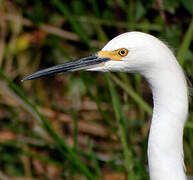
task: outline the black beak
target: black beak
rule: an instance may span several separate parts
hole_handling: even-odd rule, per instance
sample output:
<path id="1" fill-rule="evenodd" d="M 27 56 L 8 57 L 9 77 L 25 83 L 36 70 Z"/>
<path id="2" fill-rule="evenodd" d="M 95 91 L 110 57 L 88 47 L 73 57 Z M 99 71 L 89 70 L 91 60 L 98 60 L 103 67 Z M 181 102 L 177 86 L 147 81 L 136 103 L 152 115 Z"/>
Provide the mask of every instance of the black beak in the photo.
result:
<path id="1" fill-rule="evenodd" d="M 86 57 L 76 60 L 62 64 L 58 65 L 45 69 L 38 71 L 24 78 L 22 81 L 34 79 L 43 77 L 48 76 L 50 76 L 59 73 L 73 71 L 88 69 L 96 66 L 110 60 L 110 58 L 100 58 L 97 53 L 91 55 L 87 57 Z"/>

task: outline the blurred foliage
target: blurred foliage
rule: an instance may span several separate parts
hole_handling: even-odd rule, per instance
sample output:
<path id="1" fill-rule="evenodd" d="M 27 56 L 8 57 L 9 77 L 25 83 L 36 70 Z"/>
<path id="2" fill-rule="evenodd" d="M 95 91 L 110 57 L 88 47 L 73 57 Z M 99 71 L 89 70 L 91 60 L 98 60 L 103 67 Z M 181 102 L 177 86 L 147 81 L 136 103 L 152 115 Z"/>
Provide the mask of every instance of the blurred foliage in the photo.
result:
<path id="1" fill-rule="evenodd" d="M 27 0 L 0 0 L 0 79 L 0 179 L 102 179 L 106 180 L 111 179 L 148 179 L 147 164 L 147 139 L 152 109 L 151 93 L 145 80 L 137 75 L 130 75 L 119 73 L 109 75 L 95 72 L 84 72 L 68 73 L 49 78 L 40 79 L 23 83 L 19 81 L 25 76 L 40 69 L 81 57 L 85 56 L 100 49 L 106 42 L 121 33 L 134 30 L 150 33 L 166 42 L 172 48 L 184 70 L 190 83 L 193 83 L 193 5 L 192 0 L 109 0 L 105 1 L 89 0 L 85 1 L 81 0 L 64 1 L 60 0 L 39 1 Z M 188 176 L 193 176 L 193 103 L 190 97 L 190 111 L 184 137 L 185 162 L 187 166 L 187 172 Z"/>

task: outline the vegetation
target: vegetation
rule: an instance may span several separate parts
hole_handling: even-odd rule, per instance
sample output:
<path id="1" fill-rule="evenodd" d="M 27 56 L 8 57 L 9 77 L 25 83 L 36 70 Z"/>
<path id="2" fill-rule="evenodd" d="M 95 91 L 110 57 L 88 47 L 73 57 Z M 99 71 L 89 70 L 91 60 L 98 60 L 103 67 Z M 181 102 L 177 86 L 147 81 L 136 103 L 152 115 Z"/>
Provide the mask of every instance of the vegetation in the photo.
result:
<path id="1" fill-rule="evenodd" d="M 0 179 L 34 179 L 52 179 L 56 180 L 65 179 L 115 180 L 120 179 L 144 180 L 148 179 L 147 157 L 147 140 L 152 110 L 152 101 L 150 89 L 144 79 L 137 75 L 130 75 L 118 73 L 75 72 L 21 83 L 21 79 L 33 72 L 57 64 L 85 56 L 98 50 L 109 40 L 121 33 L 135 30 L 153 34 L 166 42 L 175 53 L 186 74 L 191 86 L 193 82 L 193 4 L 188 0 L 137 0 L 109 0 L 105 1 L 89 0 L 85 1 L 81 0 L 64 1 L 60 0 L 39 1 L 13 0 L 0 0 L 0 127 Z M 190 111 L 184 137 L 185 162 L 187 166 L 187 175 L 193 176 L 193 104 L 190 96 Z"/>

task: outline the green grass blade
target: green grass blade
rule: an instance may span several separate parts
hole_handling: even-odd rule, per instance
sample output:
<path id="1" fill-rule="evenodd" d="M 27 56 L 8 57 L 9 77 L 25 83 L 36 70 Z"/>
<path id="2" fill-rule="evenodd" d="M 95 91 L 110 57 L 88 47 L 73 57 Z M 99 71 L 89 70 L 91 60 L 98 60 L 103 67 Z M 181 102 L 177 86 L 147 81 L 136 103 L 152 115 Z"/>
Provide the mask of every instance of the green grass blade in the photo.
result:
<path id="1" fill-rule="evenodd" d="M 65 3 L 61 3 L 63 2 L 59 0 L 52 0 L 52 4 L 62 12 L 66 18 L 70 23 L 73 29 L 80 37 L 88 46 L 90 49 L 94 49 L 93 48 L 90 44 L 90 40 L 89 38 L 84 31 L 81 25 L 75 21 L 72 15 L 68 9 L 67 5 Z"/>
<path id="2" fill-rule="evenodd" d="M 76 152 L 77 151 L 78 145 L 78 117 L 77 113 L 73 111 L 72 113 L 73 119 L 73 148 Z"/>
<path id="3" fill-rule="evenodd" d="M 97 177 L 98 180 L 102 180 L 102 175 L 98 161 L 95 154 L 93 150 L 93 147 L 91 142 L 89 138 L 88 139 L 88 146 L 90 151 L 90 155 L 93 161 L 94 165 L 94 167 Z"/>
<path id="4" fill-rule="evenodd" d="M 81 75 L 81 77 L 86 86 L 86 89 L 89 96 L 96 104 L 98 109 L 101 114 L 103 118 L 106 122 L 114 134 L 117 135 L 116 132 L 115 128 L 112 124 L 110 117 L 103 109 L 101 101 L 98 96 L 96 96 L 91 92 L 90 88 L 86 82 L 93 80 L 89 78 L 89 80 L 87 75 L 86 77 L 84 73 L 80 73 Z M 98 95 L 98 90 L 97 93 Z"/>
<path id="5" fill-rule="evenodd" d="M 107 80 L 111 96 L 112 100 L 112 102 L 115 113 L 116 120 L 118 124 L 120 135 L 121 142 L 123 146 L 123 148 L 125 159 L 126 164 L 127 178 L 129 180 L 134 180 L 135 178 L 133 169 L 132 156 L 131 152 L 128 147 L 128 142 L 126 128 L 125 119 L 124 119 L 120 103 L 118 97 L 118 96 L 114 87 L 113 83 L 112 83 L 108 74 L 105 74 L 105 76 Z"/>
<path id="6" fill-rule="evenodd" d="M 152 108 L 135 92 L 126 85 L 118 78 L 115 75 L 111 74 L 110 76 L 114 82 L 127 92 L 132 99 L 142 107 L 143 107 L 144 110 L 150 115 L 152 115 Z"/>
<path id="7" fill-rule="evenodd" d="M 60 135 L 53 129 L 51 125 L 47 120 L 38 110 L 35 105 L 32 104 L 27 98 L 24 94 L 22 90 L 8 77 L 3 73 L 2 69 L 0 69 L 0 76 L 8 83 L 10 87 L 16 94 L 22 98 L 25 103 L 29 105 L 40 118 L 43 126 L 48 132 L 52 135 L 56 142 L 56 145 L 61 153 L 67 158 L 69 159 L 71 163 L 75 165 L 79 170 L 86 175 L 88 179 L 93 180 L 95 179 L 91 172 L 90 171 L 78 157 L 72 149 L 68 146 Z M 64 151 L 66 150 L 68 153 L 68 154 Z"/>
<path id="8" fill-rule="evenodd" d="M 185 34 L 184 39 L 180 48 L 179 49 L 177 56 L 177 58 L 179 62 L 182 66 L 185 64 L 185 56 L 188 49 L 190 45 L 193 38 L 193 17 L 192 19 L 188 29 Z"/>

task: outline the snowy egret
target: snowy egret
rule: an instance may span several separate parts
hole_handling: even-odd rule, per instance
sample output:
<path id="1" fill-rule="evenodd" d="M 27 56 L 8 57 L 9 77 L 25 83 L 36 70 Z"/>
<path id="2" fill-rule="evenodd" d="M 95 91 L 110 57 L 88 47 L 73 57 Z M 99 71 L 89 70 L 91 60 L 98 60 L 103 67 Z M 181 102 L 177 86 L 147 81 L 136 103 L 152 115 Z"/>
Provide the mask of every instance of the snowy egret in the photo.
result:
<path id="1" fill-rule="evenodd" d="M 154 107 L 148 142 L 148 159 L 150 178 L 152 180 L 186 180 L 183 152 L 183 131 L 188 112 L 188 90 L 184 73 L 172 52 L 163 42 L 151 35 L 139 32 L 129 32 L 120 35 L 111 40 L 102 50 L 93 55 L 63 64 L 54 66 L 47 69 L 41 70 L 30 75 L 22 80 L 28 80 L 63 72 L 81 70 L 109 72 L 107 71 L 116 72 L 137 73 L 145 77 L 151 88 L 153 96 Z"/>

